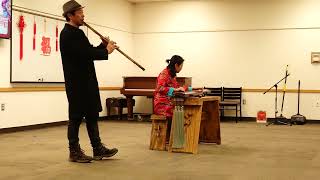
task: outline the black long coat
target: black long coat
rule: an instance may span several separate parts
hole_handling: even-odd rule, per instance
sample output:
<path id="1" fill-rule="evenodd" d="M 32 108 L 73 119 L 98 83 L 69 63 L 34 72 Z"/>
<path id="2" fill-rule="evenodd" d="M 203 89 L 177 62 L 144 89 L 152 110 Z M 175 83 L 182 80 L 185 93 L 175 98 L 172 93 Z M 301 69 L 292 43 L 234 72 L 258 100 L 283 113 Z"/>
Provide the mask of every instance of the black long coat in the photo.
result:
<path id="1" fill-rule="evenodd" d="M 82 30 L 66 23 L 60 34 L 60 49 L 62 58 L 62 62 L 65 82 L 66 92 L 69 104 L 69 116 L 84 116 L 90 113 L 97 113 L 102 111 L 101 103 L 97 79 L 93 60 L 108 60 L 108 54 L 104 44 L 100 44 L 97 48 L 92 46 Z"/>

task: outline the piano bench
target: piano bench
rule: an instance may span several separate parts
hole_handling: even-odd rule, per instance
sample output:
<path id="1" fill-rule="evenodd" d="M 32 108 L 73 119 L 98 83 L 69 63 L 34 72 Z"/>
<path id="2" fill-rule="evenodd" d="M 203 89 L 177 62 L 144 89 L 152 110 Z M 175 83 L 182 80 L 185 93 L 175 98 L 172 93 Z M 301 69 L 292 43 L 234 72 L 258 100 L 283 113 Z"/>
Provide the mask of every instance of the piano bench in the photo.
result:
<path id="1" fill-rule="evenodd" d="M 111 107 L 117 107 L 118 111 L 118 119 L 122 119 L 123 109 L 123 108 L 127 108 L 127 99 L 123 97 L 115 97 L 111 98 L 107 98 L 106 100 L 107 114 L 108 118 L 109 117 L 111 113 Z M 133 106 L 135 105 L 135 101 L 136 100 L 132 99 L 133 103 L 132 101 Z"/>
<path id="2" fill-rule="evenodd" d="M 165 148 L 166 144 L 167 128 L 168 122 L 165 116 L 157 115 L 153 114 L 150 119 L 152 120 L 152 127 L 151 131 L 150 144 L 149 149 L 152 150 L 158 150 L 162 151 L 166 150 Z"/>

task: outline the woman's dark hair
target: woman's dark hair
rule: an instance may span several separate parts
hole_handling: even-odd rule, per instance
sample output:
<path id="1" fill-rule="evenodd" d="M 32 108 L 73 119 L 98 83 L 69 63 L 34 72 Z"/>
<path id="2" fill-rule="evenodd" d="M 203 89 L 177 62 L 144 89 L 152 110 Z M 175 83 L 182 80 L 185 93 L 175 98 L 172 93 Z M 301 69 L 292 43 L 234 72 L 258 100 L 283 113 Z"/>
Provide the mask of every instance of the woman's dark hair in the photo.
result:
<path id="1" fill-rule="evenodd" d="M 176 77 L 176 73 L 175 64 L 181 65 L 184 61 L 184 60 L 181 56 L 177 55 L 173 55 L 171 59 L 167 59 L 166 61 L 169 65 L 166 67 L 169 69 L 171 77 Z"/>

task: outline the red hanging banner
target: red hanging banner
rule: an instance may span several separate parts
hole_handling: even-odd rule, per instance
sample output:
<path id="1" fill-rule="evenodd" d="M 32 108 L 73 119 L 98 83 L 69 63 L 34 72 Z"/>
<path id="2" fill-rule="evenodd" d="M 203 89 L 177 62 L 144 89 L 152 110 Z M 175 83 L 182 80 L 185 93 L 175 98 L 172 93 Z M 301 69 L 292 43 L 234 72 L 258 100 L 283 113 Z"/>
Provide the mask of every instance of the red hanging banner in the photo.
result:
<path id="1" fill-rule="evenodd" d="M 37 49 L 36 48 L 36 24 L 35 19 L 34 17 L 33 31 L 33 50 Z"/>
<path id="2" fill-rule="evenodd" d="M 24 59 L 23 58 L 23 33 L 24 29 L 26 26 L 24 19 L 24 17 L 25 16 L 21 15 L 19 17 L 19 23 L 18 21 L 17 25 L 19 29 L 20 35 L 20 60 Z"/>

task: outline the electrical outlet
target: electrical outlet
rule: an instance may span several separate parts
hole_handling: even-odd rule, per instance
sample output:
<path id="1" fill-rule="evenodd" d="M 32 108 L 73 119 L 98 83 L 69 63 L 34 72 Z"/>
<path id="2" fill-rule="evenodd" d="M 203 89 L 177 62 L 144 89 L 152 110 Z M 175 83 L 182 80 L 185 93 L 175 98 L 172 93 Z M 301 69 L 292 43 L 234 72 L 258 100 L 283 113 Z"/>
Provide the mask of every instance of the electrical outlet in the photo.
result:
<path id="1" fill-rule="evenodd" d="M 1 105 L 1 111 L 5 111 L 5 104 L 3 102 Z"/>
<path id="2" fill-rule="evenodd" d="M 242 103 L 243 101 L 243 105 L 245 105 L 247 103 L 246 100 L 247 99 L 243 99 Z"/>

